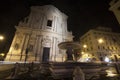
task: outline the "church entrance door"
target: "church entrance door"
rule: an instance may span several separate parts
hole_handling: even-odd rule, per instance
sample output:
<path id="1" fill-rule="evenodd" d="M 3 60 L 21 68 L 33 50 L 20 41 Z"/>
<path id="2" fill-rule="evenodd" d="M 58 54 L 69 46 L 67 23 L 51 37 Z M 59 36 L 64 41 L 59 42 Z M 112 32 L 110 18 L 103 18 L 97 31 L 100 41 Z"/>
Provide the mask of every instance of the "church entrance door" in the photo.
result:
<path id="1" fill-rule="evenodd" d="M 50 48 L 48 47 L 44 47 L 43 50 L 42 62 L 48 62 L 49 60 Z"/>

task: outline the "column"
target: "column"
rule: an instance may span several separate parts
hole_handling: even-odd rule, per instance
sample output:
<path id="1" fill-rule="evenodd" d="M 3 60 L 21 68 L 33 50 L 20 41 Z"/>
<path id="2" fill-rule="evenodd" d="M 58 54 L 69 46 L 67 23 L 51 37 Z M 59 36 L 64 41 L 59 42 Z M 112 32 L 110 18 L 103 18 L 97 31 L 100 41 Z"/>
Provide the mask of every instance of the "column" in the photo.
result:
<path id="1" fill-rule="evenodd" d="M 23 36 L 21 37 L 20 37 L 16 40 L 21 39 L 21 43 L 20 41 L 19 46 L 20 46 L 18 51 L 20 52 L 16 53 L 18 54 L 14 53 L 13 57 L 15 61 L 19 61 L 20 60 L 19 57 L 20 59 L 20 54 L 23 46 L 24 44 L 25 35 L 21 33 L 19 35 Z M 16 51 L 16 50 L 15 49 L 15 51 Z M 15 58 L 15 56 L 16 56 L 16 57 Z"/>
<path id="2" fill-rule="evenodd" d="M 37 35 L 37 37 L 35 45 L 35 52 L 34 50 L 35 54 L 35 61 L 39 61 L 39 63 L 42 59 L 41 60 L 42 56 L 41 58 L 42 48 L 42 44 L 41 46 L 42 42 L 42 35 Z"/>
<path id="3" fill-rule="evenodd" d="M 57 51 L 57 38 L 55 36 L 55 42 L 54 46 L 55 50 L 54 61 L 56 61 Z"/>
<path id="4" fill-rule="evenodd" d="M 54 61 L 55 51 L 55 37 L 52 37 L 52 45 L 51 49 L 52 49 L 51 54 L 50 57 L 51 55 L 51 60 Z"/>
<path id="5" fill-rule="evenodd" d="M 34 59 L 36 62 L 37 56 L 36 58 L 37 54 L 36 52 L 37 48 L 37 40 L 38 40 L 36 35 L 36 38 L 34 39 L 36 39 L 34 44 L 33 47 L 33 53 L 35 58 Z"/>
<path id="6" fill-rule="evenodd" d="M 55 30 L 56 26 L 56 16 L 53 16 L 53 31 L 56 31 L 56 28 Z"/>
<path id="7" fill-rule="evenodd" d="M 44 16 L 45 15 L 41 14 L 41 22 L 40 20 L 41 26 L 40 24 L 41 28 L 39 29 L 43 29 L 44 24 L 43 26 L 44 20 Z"/>
<path id="8" fill-rule="evenodd" d="M 39 40 L 39 36 L 37 34 L 36 38 L 34 50 L 35 56 L 35 61 L 38 61 L 38 56 L 39 44 L 38 45 Z"/>
<path id="9" fill-rule="evenodd" d="M 20 61 L 21 61 L 24 48 L 25 47 L 26 39 L 28 35 L 29 34 L 24 34 L 24 36 L 21 47 L 20 57 Z"/>
<path id="10" fill-rule="evenodd" d="M 40 35 L 39 43 L 39 47 L 38 51 L 39 55 L 38 58 L 39 56 L 39 60 L 41 63 L 42 59 L 43 47 L 42 45 L 43 39 L 43 35 Z"/>
<path id="11" fill-rule="evenodd" d="M 44 14 L 43 16 L 43 21 L 42 28 L 44 31 L 46 26 L 47 20 L 47 18 Z"/>
<path id="12" fill-rule="evenodd" d="M 29 33 L 28 34 L 26 39 L 26 43 L 24 49 L 24 55 L 22 56 L 24 56 L 22 60 L 23 61 L 25 61 L 26 62 L 28 57 L 29 47 L 29 43 L 31 38 L 32 32 L 31 32 Z M 30 55 L 29 54 L 29 56 L 30 56 Z"/>

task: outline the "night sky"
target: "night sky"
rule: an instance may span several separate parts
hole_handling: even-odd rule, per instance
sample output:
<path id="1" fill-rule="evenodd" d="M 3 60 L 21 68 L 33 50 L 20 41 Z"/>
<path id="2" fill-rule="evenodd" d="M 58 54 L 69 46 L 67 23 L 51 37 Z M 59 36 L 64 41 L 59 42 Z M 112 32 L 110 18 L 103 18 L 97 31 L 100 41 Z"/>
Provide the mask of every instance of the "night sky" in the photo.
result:
<path id="1" fill-rule="evenodd" d="M 80 35 L 81 36 L 89 30 L 89 29 L 94 28 L 98 26 L 110 27 L 114 30 L 113 31 L 119 32 L 120 30 L 120 26 L 117 21 L 114 15 L 111 11 L 108 10 L 110 6 L 109 7 L 109 2 L 112 0 L 1 0 L 0 3 L 0 34 L 5 36 L 5 40 L 2 42 L 0 42 L 0 51 L 8 49 L 11 44 L 12 40 L 14 36 L 15 30 L 15 25 L 17 25 L 20 20 L 24 19 L 24 17 L 28 16 L 30 12 L 30 6 L 39 5 L 46 5 L 51 4 L 58 8 L 61 11 L 67 15 L 68 15 L 68 30 L 73 32 L 74 37 L 75 35 L 74 41 L 79 40 Z"/>

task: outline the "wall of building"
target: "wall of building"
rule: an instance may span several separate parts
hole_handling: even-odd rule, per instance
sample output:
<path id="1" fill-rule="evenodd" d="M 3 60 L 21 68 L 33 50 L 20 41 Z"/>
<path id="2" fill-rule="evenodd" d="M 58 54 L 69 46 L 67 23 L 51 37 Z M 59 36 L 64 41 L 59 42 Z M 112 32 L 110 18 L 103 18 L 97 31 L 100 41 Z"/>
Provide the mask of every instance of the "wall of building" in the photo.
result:
<path id="1" fill-rule="evenodd" d="M 13 40 L 12 44 L 6 58 L 6 61 L 24 61 L 26 56 L 26 52 L 28 54 L 27 61 L 37 61 L 41 62 L 45 60 L 48 61 L 64 61 L 65 59 L 65 51 L 58 48 L 58 44 L 61 42 L 66 41 L 72 41 L 73 39 L 72 32 L 68 32 L 67 27 L 67 17 L 64 13 L 60 12 L 57 8 L 51 5 L 47 5 L 43 6 L 33 6 L 31 7 L 31 11 L 29 15 L 24 20 L 19 22 L 18 26 L 16 26 L 16 33 Z"/>
<path id="2" fill-rule="evenodd" d="M 80 43 L 81 45 L 85 45 L 87 46 L 86 48 L 82 47 L 81 51 L 85 52 L 84 53 L 83 56 L 85 53 L 89 55 L 87 57 L 95 58 L 94 57 L 98 60 L 102 59 L 100 58 L 105 59 L 105 57 L 108 57 L 112 60 L 114 60 L 114 55 L 116 55 L 120 60 L 120 52 L 119 54 L 120 48 L 120 41 L 119 43 L 120 37 L 120 33 L 115 33 L 110 30 L 110 28 L 107 29 L 103 27 L 101 30 L 101 28 L 93 29 L 90 30 L 80 38 Z M 99 40 L 101 39 L 104 41 L 100 43 L 98 40 Z"/>

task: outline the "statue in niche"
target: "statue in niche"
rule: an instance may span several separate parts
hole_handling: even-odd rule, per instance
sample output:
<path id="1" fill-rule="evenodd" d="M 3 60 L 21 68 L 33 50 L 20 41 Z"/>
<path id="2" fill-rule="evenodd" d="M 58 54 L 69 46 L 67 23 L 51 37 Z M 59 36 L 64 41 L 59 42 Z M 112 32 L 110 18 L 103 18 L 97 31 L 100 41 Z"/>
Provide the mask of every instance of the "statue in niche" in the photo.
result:
<path id="1" fill-rule="evenodd" d="M 19 44 L 17 43 L 15 43 L 14 49 L 17 50 L 19 49 Z"/>

